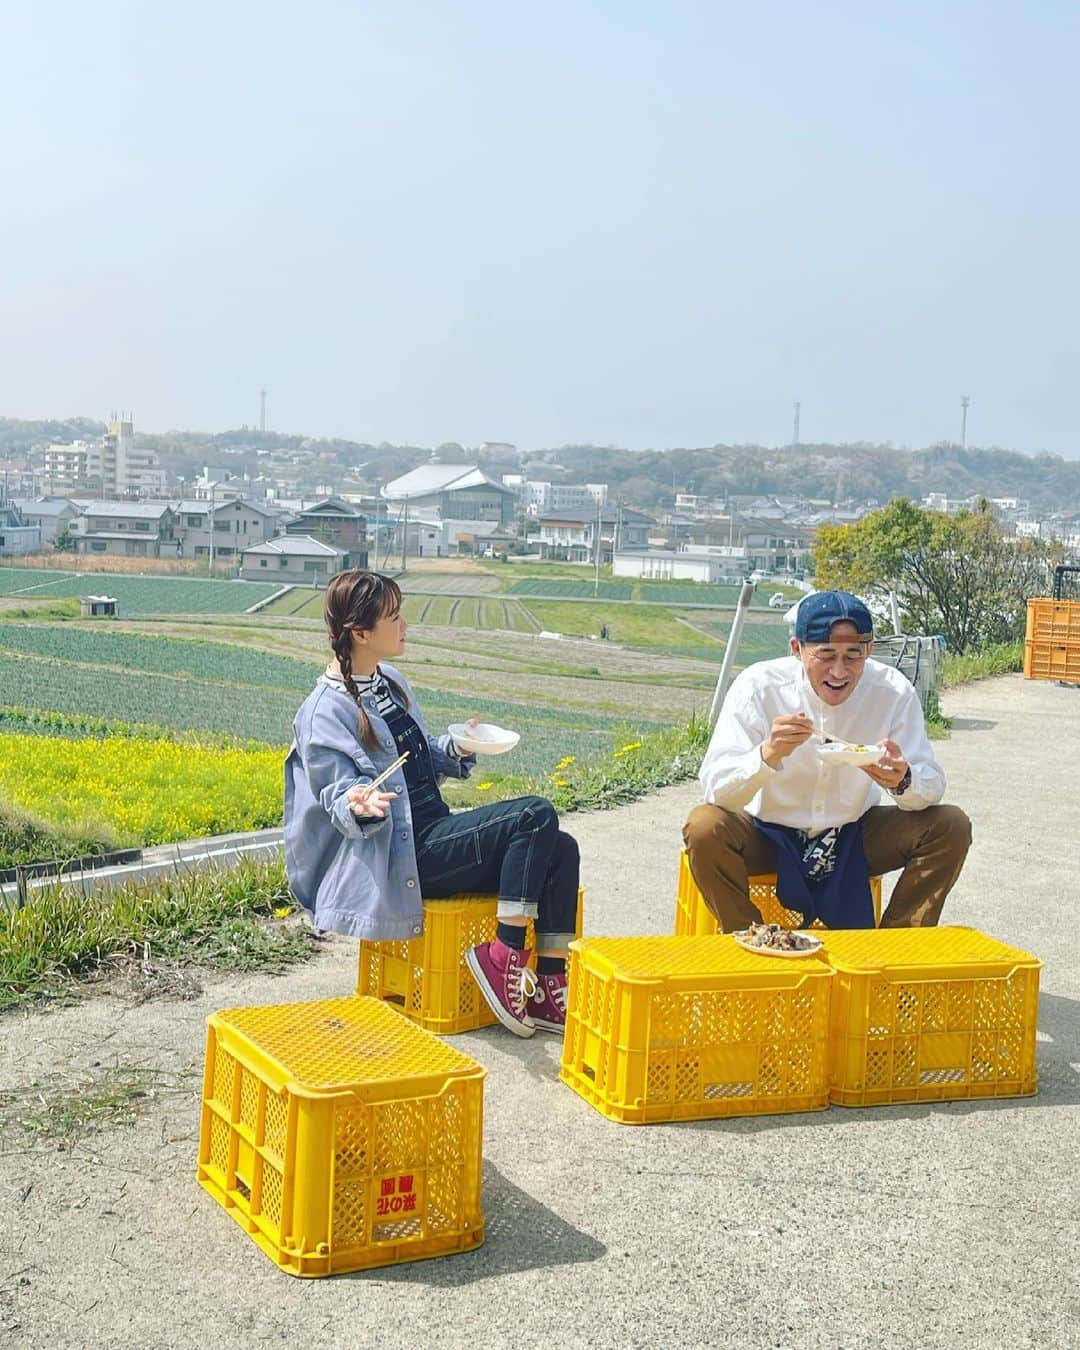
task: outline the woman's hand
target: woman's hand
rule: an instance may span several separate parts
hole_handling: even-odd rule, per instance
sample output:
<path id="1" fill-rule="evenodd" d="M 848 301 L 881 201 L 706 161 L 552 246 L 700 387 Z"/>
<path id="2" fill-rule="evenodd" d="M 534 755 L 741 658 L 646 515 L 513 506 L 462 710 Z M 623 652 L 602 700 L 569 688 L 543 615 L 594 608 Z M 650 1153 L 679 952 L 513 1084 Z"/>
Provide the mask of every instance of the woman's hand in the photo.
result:
<path id="1" fill-rule="evenodd" d="M 454 748 L 460 758 L 467 759 L 474 758 L 473 752 L 467 750 L 463 747 L 451 736 Z M 465 720 L 464 726 L 471 731 L 480 724 L 479 719 L 475 716 L 471 716 Z"/>
<path id="2" fill-rule="evenodd" d="M 352 811 L 359 816 L 369 816 L 383 819 L 398 795 L 393 792 L 387 792 L 361 785 L 349 789 L 346 793 L 346 798 Z"/>

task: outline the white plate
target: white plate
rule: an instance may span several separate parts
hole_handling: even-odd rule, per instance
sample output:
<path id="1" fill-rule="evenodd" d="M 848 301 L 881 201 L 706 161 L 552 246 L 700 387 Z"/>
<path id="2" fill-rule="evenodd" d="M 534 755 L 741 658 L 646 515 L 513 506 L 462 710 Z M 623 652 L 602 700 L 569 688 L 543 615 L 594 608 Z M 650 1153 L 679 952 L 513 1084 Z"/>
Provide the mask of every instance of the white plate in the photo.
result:
<path id="1" fill-rule="evenodd" d="M 493 724 L 480 723 L 473 728 L 465 724 L 451 724 L 448 728 L 449 733 L 458 747 L 466 752 L 481 755 L 496 755 L 505 753 L 511 750 L 519 743 L 520 734 Z"/>
<path id="2" fill-rule="evenodd" d="M 732 935 L 737 943 L 746 950 L 758 955 L 785 958 L 800 958 L 812 956 L 821 950 L 823 945 L 821 940 L 805 934 L 814 945 L 806 949 L 797 951 L 755 946 L 745 939 L 742 933 L 735 931 Z"/>
<path id="3" fill-rule="evenodd" d="M 884 747 L 872 746 L 857 746 L 843 742 L 831 742 L 818 746 L 818 754 L 830 763 L 839 763 L 857 766 L 878 763 L 886 753 Z"/>

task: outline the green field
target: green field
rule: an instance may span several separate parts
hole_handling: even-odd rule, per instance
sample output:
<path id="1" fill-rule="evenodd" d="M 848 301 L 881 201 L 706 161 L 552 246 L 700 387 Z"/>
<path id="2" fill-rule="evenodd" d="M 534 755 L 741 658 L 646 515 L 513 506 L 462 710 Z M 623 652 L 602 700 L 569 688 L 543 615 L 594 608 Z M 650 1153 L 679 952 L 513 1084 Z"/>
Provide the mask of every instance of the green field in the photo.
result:
<path id="1" fill-rule="evenodd" d="M 283 746 L 290 742 L 292 718 L 318 676 L 319 664 L 225 644 L 88 630 L 83 625 L 56 626 L 0 624 L 0 689 L 3 706 L 155 726 L 180 732 L 207 732 Z M 596 713 L 566 711 L 519 702 L 423 688 L 422 677 L 415 689 L 431 733 L 440 734 L 449 723 L 474 715 L 521 731 L 522 746 L 499 760 L 502 771 L 517 774 L 545 773 L 573 746 L 576 754 L 609 750 L 616 728 L 626 726 L 628 718 Z M 7 724 L 11 730 L 46 731 L 12 715 Z M 654 719 L 634 717 L 634 727 L 644 730 L 659 724 Z"/>
<path id="2" fill-rule="evenodd" d="M 403 597 L 403 613 L 408 623 L 466 627 L 522 632 L 536 632 L 539 626 L 525 606 L 516 600 L 484 596 L 427 595 L 413 593 Z M 275 617 L 286 615 L 298 618 L 322 618 L 324 594 L 299 588 L 267 608 L 266 613 Z M 298 603 L 296 596 L 302 596 L 302 601 Z"/>
<path id="3" fill-rule="evenodd" d="M 307 691 L 311 686 L 320 669 L 315 663 L 223 643 L 166 638 L 111 631 L 101 624 L 73 623 L 60 627 L 41 624 L 0 623 L 0 651 L 25 653 L 88 665 L 118 666 L 125 670 L 168 675 L 186 675 L 199 679 Z"/>
<path id="4" fill-rule="evenodd" d="M 121 617 L 134 617 L 151 614 L 207 613 L 241 613 L 280 589 L 272 584 L 239 581 L 61 572 L 0 567 L 0 594 L 24 598 L 77 597 L 89 594 L 104 594 L 117 598 Z"/>
<path id="5" fill-rule="evenodd" d="M 538 596 L 552 598 L 604 599 L 633 600 L 633 584 L 628 582 L 580 580 L 567 580 L 532 577 L 514 581 L 509 587 L 507 593 L 513 596 Z"/>

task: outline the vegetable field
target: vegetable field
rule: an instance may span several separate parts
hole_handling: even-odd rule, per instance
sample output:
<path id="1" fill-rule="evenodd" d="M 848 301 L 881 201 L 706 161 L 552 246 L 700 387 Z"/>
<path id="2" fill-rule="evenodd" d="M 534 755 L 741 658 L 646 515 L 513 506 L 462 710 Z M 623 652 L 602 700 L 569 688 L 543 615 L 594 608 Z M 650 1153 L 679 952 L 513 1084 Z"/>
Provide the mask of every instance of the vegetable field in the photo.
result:
<path id="1" fill-rule="evenodd" d="M 243 581 L 76 573 L 0 567 L 0 594 L 28 598 L 77 597 L 89 594 L 106 594 L 118 600 L 122 617 L 171 613 L 232 613 L 243 612 L 278 589 L 272 584 Z"/>
<path id="2" fill-rule="evenodd" d="M 108 632 L 83 625 L 0 624 L 0 687 L 3 706 L 89 718 L 144 724 L 182 732 L 205 732 L 282 746 L 289 744 L 293 716 L 319 674 L 319 664 L 225 644 Z M 523 744 L 500 761 L 503 768 L 516 773 L 546 772 L 572 744 L 605 750 L 627 718 L 538 706 L 532 701 L 519 702 L 423 688 L 422 670 L 418 670 L 416 691 L 430 731 L 439 735 L 449 723 L 473 714 L 520 730 Z M 658 719 L 635 719 L 643 728 L 656 725 Z"/>
<path id="3" fill-rule="evenodd" d="M 590 580 L 565 580 L 534 577 L 515 581 L 509 588 L 508 593 L 513 596 L 535 596 L 554 598 L 601 599 L 630 600 L 634 599 L 632 582 L 599 581 L 598 590 Z"/>

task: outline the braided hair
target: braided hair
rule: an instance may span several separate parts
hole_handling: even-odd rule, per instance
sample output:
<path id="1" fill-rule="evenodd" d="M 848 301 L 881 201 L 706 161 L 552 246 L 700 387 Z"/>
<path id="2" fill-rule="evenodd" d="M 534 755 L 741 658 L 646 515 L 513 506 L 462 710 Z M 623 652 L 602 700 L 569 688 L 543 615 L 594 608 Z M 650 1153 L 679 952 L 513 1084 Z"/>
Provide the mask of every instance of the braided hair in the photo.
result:
<path id="1" fill-rule="evenodd" d="M 352 673 L 352 635 L 355 630 L 366 631 L 372 629 L 380 619 L 400 608 L 402 597 L 400 588 L 393 579 L 382 574 L 358 569 L 339 572 L 327 583 L 324 614 L 330 645 L 337 659 L 345 688 L 357 705 L 361 743 L 368 749 L 375 747 L 378 738 L 363 707 L 360 692 Z M 408 703 L 404 691 L 395 680 L 382 675 L 392 694 L 403 706 Z"/>

